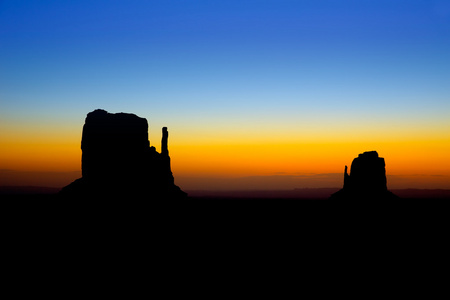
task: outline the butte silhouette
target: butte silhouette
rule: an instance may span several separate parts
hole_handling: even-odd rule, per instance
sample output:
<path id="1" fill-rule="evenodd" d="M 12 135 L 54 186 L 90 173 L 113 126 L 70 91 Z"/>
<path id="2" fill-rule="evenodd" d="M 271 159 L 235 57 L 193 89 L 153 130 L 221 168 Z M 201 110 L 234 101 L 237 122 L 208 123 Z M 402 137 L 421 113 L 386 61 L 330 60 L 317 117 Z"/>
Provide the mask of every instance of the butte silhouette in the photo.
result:
<path id="1" fill-rule="evenodd" d="M 345 167 L 344 176 L 344 185 L 342 189 L 331 195 L 330 200 L 363 200 L 367 199 L 372 200 L 381 200 L 398 199 L 398 197 L 389 191 L 388 192 L 384 158 L 378 156 L 377 151 L 369 151 L 361 154 L 353 160 L 349 176 L 346 165 Z"/>
<path id="2" fill-rule="evenodd" d="M 171 169 L 168 148 L 168 132 L 165 126 L 162 131 L 161 153 L 156 152 L 155 147 L 151 147 L 148 137 L 148 124 L 146 119 L 127 113 L 119 113 L 113 114 L 101 109 L 97 109 L 87 114 L 83 128 L 81 145 L 82 153 L 82 177 L 62 189 L 59 194 L 65 196 L 104 198 L 109 197 L 116 199 L 132 196 L 141 199 L 160 199 L 164 198 L 175 199 L 186 198 L 187 194 L 174 184 L 174 179 Z"/>

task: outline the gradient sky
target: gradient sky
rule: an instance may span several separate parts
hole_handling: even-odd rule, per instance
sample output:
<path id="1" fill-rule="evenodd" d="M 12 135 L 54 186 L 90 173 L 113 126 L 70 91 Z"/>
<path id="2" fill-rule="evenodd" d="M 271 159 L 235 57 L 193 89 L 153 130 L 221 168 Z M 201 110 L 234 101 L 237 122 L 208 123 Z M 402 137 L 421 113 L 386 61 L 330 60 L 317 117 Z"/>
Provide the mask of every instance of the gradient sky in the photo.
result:
<path id="1" fill-rule="evenodd" d="M 34 184 L 28 175 L 9 183 L 7 174 L 33 172 L 73 172 L 81 169 L 81 132 L 86 114 L 99 107 L 111 112 L 131 112 L 148 119 L 150 143 L 159 149 L 161 127 L 168 126 L 170 133 L 169 148 L 176 182 L 183 188 L 209 188 L 202 180 L 216 178 L 218 189 L 221 178 L 264 177 L 263 189 L 271 178 L 277 178 L 270 187 L 277 187 L 280 176 L 294 181 L 293 186 L 312 187 L 324 185 L 319 177 L 331 173 L 329 186 L 341 186 L 343 169 L 361 152 L 375 150 L 387 161 L 388 187 L 409 187 L 450 188 L 450 0 L 296 0 L 183 1 L 161 0 L 68 0 L 1 0 L 0 5 L 0 166 L 3 184 Z M 59 186 L 64 183 L 49 180 L 40 184 Z M 71 173 L 74 180 L 79 173 Z"/>

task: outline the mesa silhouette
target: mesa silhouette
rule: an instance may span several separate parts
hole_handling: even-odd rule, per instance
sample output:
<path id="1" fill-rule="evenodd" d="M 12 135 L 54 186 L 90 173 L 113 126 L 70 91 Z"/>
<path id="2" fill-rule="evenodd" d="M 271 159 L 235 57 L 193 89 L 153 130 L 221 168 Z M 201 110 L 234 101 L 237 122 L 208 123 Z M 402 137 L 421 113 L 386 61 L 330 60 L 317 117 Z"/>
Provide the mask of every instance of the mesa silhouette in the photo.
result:
<path id="1" fill-rule="evenodd" d="M 368 152 L 364 152 L 354 159 L 351 166 L 350 175 L 348 173 L 348 167 L 345 165 L 344 178 L 344 185 L 342 189 L 331 195 L 330 200 L 382 200 L 398 199 L 398 197 L 389 191 L 388 192 L 384 158 L 378 156 L 377 151 L 370 151 Z"/>
<path id="2" fill-rule="evenodd" d="M 119 113 L 113 114 L 101 109 L 97 109 L 87 114 L 83 128 L 81 145 L 82 153 L 82 177 L 62 189 L 59 194 L 64 196 L 91 197 L 101 198 L 106 197 L 122 197 L 135 196 L 141 198 L 150 198 L 154 199 L 167 198 L 186 198 L 187 194 L 174 184 L 174 178 L 171 170 L 168 146 L 168 130 L 164 126 L 162 130 L 161 153 L 156 152 L 155 147 L 151 146 L 148 137 L 148 124 L 146 119 L 129 113 Z"/>

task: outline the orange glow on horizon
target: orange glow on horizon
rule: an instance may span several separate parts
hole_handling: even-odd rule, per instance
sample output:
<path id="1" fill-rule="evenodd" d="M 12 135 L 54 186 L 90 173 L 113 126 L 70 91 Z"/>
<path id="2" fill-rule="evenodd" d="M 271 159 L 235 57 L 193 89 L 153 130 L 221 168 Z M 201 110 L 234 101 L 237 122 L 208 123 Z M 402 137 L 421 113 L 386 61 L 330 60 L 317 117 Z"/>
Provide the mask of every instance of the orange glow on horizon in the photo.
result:
<path id="1" fill-rule="evenodd" d="M 277 174 L 291 175 L 302 174 L 343 173 L 345 164 L 350 166 L 352 161 L 360 152 L 376 150 L 380 156 L 385 158 L 387 176 L 410 176 L 412 188 L 417 183 L 432 187 L 437 185 L 450 187 L 450 182 L 445 184 L 446 176 L 450 176 L 450 139 L 438 139 L 434 136 L 420 136 L 413 138 L 409 134 L 400 139 L 388 135 L 385 139 L 362 137 L 359 132 L 356 136 L 320 136 L 316 135 L 292 137 L 293 133 L 285 132 L 279 135 L 267 132 L 256 134 L 246 132 L 226 133 L 213 135 L 208 133 L 203 135 L 195 134 L 188 139 L 186 132 L 175 131 L 169 138 L 169 148 L 174 176 L 189 177 L 224 177 L 269 176 Z M 64 172 L 81 171 L 81 131 L 74 126 L 70 131 L 66 128 L 56 131 L 51 131 L 46 135 L 39 134 L 41 129 L 27 132 L 3 132 L 0 136 L 0 169 L 7 169 L 21 171 L 52 172 Z M 159 149 L 159 137 L 154 136 L 151 144 Z"/>
<path id="2" fill-rule="evenodd" d="M 450 140 L 436 140 L 434 141 L 415 141 L 367 143 L 362 142 L 332 143 L 267 144 L 197 145 L 173 145 L 171 150 L 173 168 L 182 174 L 211 174 L 215 175 L 222 174 L 230 176 L 263 175 L 269 175 L 281 172 L 289 174 L 308 173 L 341 173 L 345 165 L 350 166 L 353 159 L 361 152 L 376 150 L 380 156 L 385 158 L 387 172 L 392 175 L 397 174 L 409 175 L 414 174 L 437 174 L 446 175 L 450 174 L 450 159 L 448 155 L 450 148 Z"/>

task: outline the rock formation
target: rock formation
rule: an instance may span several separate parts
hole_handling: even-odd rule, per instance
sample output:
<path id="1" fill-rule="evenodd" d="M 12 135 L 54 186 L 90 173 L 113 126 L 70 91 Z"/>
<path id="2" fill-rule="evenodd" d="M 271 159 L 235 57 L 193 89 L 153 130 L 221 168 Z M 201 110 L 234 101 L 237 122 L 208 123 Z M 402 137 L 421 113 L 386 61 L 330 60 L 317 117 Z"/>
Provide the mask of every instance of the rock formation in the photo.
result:
<path id="1" fill-rule="evenodd" d="M 182 198 L 187 196 L 174 182 L 174 178 L 171 169 L 167 143 L 168 139 L 168 132 L 165 126 L 162 131 L 162 138 L 161 153 L 156 152 L 155 147 L 151 147 L 148 138 L 148 124 L 146 119 L 133 114 L 123 113 L 111 114 L 104 110 L 98 109 L 87 114 L 83 128 L 81 145 L 82 153 L 82 178 L 76 180 L 61 190 L 60 194 L 69 196 L 122 197 L 131 195 L 143 198 Z"/>
<path id="2" fill-rule="evenodd" d="M 343 189 L 333 194 L 330 199 L 352 200 L 377 199 L 396 199 L 395 195 L 388 191 L 387 184 L 384 158 L 379 157 L 376 151 L 360 153 L 359 156 L 353 160 L 351 167 L 350 175 L 349 176 L 347 166 L 345 166 L 344 177 L 344 184 Z"/>

